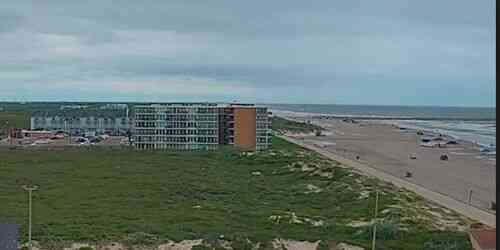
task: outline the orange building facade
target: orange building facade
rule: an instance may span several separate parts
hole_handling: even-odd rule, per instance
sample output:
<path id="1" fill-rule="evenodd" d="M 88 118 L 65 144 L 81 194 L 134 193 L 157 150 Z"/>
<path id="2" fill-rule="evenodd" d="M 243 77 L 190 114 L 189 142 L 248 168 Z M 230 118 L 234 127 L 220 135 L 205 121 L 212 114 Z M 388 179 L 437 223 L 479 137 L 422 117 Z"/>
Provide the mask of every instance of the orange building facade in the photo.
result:
<path id="1" fill-rule="evenodd" d="M 240 107 L 238 108 L 234 108 L 234 146 L 242 150 L 256 150 L 257 143 L 256 130 L 256 109 L 251 107 L 252 108 L 244 108 Z"/>
<path id="2" fill-rule="evenodd" d="M 133 110 L 133 128 L 132 133 L 134 144 L 138 149 L 173 149 L 182 150 L 215 149 L 222 145 L 232 145 L 241 150 L 250 151 L 267 149 L 270 145 L 271 141 L 269 112 L 266 107 L 261 107 L 250 104 L 187 103 L 167 103 L 162 104 L 136 105 Z"/>

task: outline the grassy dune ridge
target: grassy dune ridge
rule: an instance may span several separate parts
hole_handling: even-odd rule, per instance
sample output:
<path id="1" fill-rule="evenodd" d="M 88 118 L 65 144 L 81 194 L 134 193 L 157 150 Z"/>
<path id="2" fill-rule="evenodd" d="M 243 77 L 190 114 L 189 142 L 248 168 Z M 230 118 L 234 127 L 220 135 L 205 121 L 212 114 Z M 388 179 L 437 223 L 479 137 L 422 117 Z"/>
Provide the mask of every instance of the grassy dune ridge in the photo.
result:
<path id="1" fill-rule="evenodd" d="M 322 127 L 312 124 L 301 122 L 292 121 L 281 117 L 276 116 L 272 116 L 272 129 L 276 131 L 287 132 L 309 133 L 317 131 L 321 131 L 324 130 Z"/>
<path id="2" fill-rule="evenodd" d="M 358 174 L 318 155 L 278 138 L 273 138 L 273 149 L 262 153 L 246 155 L 228 148 L 212 152 L 181 152 L 114 150 L 84 150 L 80 149 L 60 151 L 14 150 L 3 149 L 0 154 L 0 222 L 13 222 L 21 225 L 24 238 L 26 233 L 27 197 L 20 185 L 27 182 L 37 183 L 42 188 L 34 193 L 34 238 L 44 244 L 72 242 L 94 242 L 115 240 L 132 244 L 154 244 L 168 240 L 199 239 L 213 240 L 222 235 L 229 241 L 248 239 L 254 242 L 268 242 L 276 238 L 303 240 L 336 240 L 369 247 L 371 226 L 350 226 L 355 221 L 370 221 L 374 207 L 374 189 L 382 190 L 380 197 L 380 211 L 387 211 L 380 216 L 386 218 L 380 227 L 380 249 L 422 249 L 423 245 L 455 244 L 459 247 L 450 249 L 469 249 L 466 235 L 453 229 L 441 228 L 433 222 L 432 214 L 420 214 L 415 207 L 426 203 L 414 194 L 396 189 L 392 186 Z"/>

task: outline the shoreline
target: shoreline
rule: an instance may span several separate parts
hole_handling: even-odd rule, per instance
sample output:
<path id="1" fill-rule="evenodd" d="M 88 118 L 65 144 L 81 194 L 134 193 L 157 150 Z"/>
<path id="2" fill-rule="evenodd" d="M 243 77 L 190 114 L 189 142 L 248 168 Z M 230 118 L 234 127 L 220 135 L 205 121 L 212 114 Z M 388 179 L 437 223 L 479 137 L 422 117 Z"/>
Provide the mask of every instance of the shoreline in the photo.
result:
<path id="1" fill-rule="evenodd" d="M 346 119 L 350 120 L 376 122 L 384 124 L 390 124 L 413 129 L 425 131 L 429 133 L 441 133 L 453 137 L 457 140 L 461 140 L 475 143 L 479 146 L 489 151 L 496 151 L 496 119 L 461 118 L 439 117 L 400 116 L 376 115 L 353 115 L 321 113 L 301 112 L 271 109 L 273 115 L 293 120 L 302 121 L 329 121 Z M 493 125 L 495 131 L 489 131 L 484 135 L 484 129 L 471 130 L 469 127 L 429 127 L 418 123 L 435 123 L 439 124 L 440 123 L 465 123 L 471 125 L 486 124 Z M 478 131 L 483 131 L 482 134 Z M 490 133 L 495 132 L 494 135 Z"/>
<path id="2" fill-rule="evenodd" d="M 374 168 L 351 160 L 324 150 L 313 145 L 307 144 L 296 139 L 280 135 L 279 137 L 298 145 L 314 151 L 330 159 L 340 162 L 340 163 L 353 168 L 363 173 L 381 180 L 389 182 L 398 187 L 407 189 L 416 193 L 427 199 L 447 208 L 457 212 L 469 218 L 480 222 L 491 227 L 496 228 L 496 214 L 490 213 L 472 206 L 469 206 L 446 195 L 433 191 L 400 178 L 380 171 Z"/>
<path id="3" fill-rule="evenodd" d="M 422 135 L 417 134 L 418 130 L 409 128 L 401 129 L 397 125 L 372 121 L 357 121 L 353 123 L 336 119 L 308 119 L 313 124 L 318 125 L 326 129 L 324 136 L 316 136 L 312 134 L 299 134 L 287 133 L 284 137 L 288 140 L 315 151 L 321 151 L 330 158 L 343 161 L 347 160 L 350 164 L 361 164 L 359 170 L 370 169 L 389 176 L 391 183 L 395 178 L 402 185 L 415 185 L 414 191 L 424 189 L 432 193 L 430 196 L 437 196 L 441 195 L 452 200 L 441 204 L 454 210 L 460 210 L 462 214 L 469 216 L 488 225 L 496 225 L 492 222 L 484 223 L 496 217 L 496 212 L 490 209 L 496 201 L 496 157 L 480 152 L 478 145 L 467 141 L 454 139 L 448 135 L 443 135 L 442 147 L 423 147 L 420 140 L 424 137 L 440 136 L 432 131 L 426 132 Z M 447 145 L 443 142 L 451 140 L 457 141 L 457 145 Z M 304 118 L 292 119 L 288 117 L 283 118 L 302 122 Z M 443 154 L 450 158 L 445 160 L 439 160 Z M 492 216 L 482 215 L 473 215 L 476 213 L 485 213 Z M 411 177 L 405 176 L 409 172 L 413 173 Z M 438 197 L 433 199 L 444 199 Z M 472 212 L 476 210 L 483 212 Z"/>
<path id="4" fill-rule="evenodd" d="M 476 142 L 463 139 L 457 136 L 452 135 L 444 133 L 437 132 L 429 129 L 413 127 L 411 126 L 407 126 L 399 124 L 389 123 L 390 122 L 385 123 L 384 121 L 380 121 L 381 124 L 385 124 L 394 126 L 398 129 L 403 130 L 407 130 L 405 131 L 416 133 L 420 131 L 424 133 L 424 136 L 429 137 L 441 137 L 445 139 L 445 141 L 454 141 L 458 142 L 458 144 L 462 145 L 466 145 L 471 148 L 478 151 L 480 154 L 481 152 L 481 148 L 488 148 L 489 146 L 490 145 L 486 145 Z M 496 157 L 496 155 L 489 155 L 492 157 Z"/>
<path id="5" fill-rule="evenodd" d="M 487 122 L 491 122 L 496 121 L 496 119 L 486 118 L 466 118 L 452 117 L 444 117 L 446 118 L 438 117 L 401 116 L 377 115 L 359 115 L 339 114 L 323 113 L 303 112 L 291 111 L 287 110 L 269 109 L 273 114 L 282 117 L 286 116 L 295 117 L 301 117 L 311 119 L 325 118 L 326 119 L 342 119 L 349 118 L 347 119 L 366 120 L 410 120 L 433 121 L 439 120 L 450 121 L 464 121 Z"/>

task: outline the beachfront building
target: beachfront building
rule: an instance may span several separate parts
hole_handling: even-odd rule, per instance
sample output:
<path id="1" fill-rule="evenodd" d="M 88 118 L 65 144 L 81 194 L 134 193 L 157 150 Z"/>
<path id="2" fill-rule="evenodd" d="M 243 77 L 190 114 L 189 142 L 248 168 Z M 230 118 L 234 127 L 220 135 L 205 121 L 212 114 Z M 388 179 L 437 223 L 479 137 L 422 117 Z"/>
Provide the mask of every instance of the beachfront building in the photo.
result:
<path id="1" fill-rule="evenodd" d="M 271 142 L 270 129 L 270 121 L 266 107 L 258 107 L 252 104 L 230 104 L 208 103 L 165 103 L 162 104 L 135 105 L 132 111 L 133 115 L 132 138 L 134 146 L 139 149 L 171 149 L 182 150 L 215 149 L 222 145 L 232 145 L 243 150 L 260 150 L 268 148 Z"/>
<path id="2" fill-rule="evenodd" d="M 32 114 L 31 119 L 31 130 L 62 131 L 66 133 L 70 133 L 73 136 L 88 134 L 126 135 L 130 129 L 130 121 L 128 115 L 128 108 L 107 109 L 95 108 L 88 108 L 70 109 L 64 108 L 66 109 L 43 111 L 39 111 Z"/>

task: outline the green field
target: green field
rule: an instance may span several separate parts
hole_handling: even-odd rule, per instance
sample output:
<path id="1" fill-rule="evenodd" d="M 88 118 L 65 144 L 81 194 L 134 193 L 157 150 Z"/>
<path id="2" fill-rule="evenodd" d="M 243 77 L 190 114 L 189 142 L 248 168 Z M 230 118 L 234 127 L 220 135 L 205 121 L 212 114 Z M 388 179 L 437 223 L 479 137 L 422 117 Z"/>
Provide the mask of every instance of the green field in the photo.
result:
<path id="1" fill-rule="evenodd" d="M 172 152 L 99 149 L 91 150 L 80 149 L 61 151 L 0 149 L 0 222 L 13 222 L 22 225 L 23 240 L 26 240 L 27 195 L 20 185 L 29 182 L 39 184 L 41 189 L 34 194 L 34 238 L 47 246 L 61 245 L 71 242 L 99 242 L 115 240 L 132 245 L 142 244 L 153 245 L 167 240 L 202 239 L 212 242 L 221 235 L 234 244 L 244 245 L 247 240 L 263 243 L 261 249 L 269 249 L 269 241 L 276 238 L 303 240 L 330 240 L 346 242 L 368 248 L 370 243 L 370 226 L 357 226 L 348 224 L 358 221 L 369 221 L 373 217 L 375 190 L 380 190 L 379 212 L 381 220 L 378 231 L 378 249 L 470 249 L 466 234 L 451 228 L 442 228 L 433 213 L 425 212 L 427 208 L 462 225 L 464 220 L 452 212 L 444 212 L 413 194 L 359 174 L 278 138 L 274 138 L 272 150 L 250 155 L 227 149 L 211 152 Z"/>
<path id="2" fill-rule="evenodd" d="M 30 126 L 30 120 L 29 113 L 27 112 L 8 112 L 0 111 L 0 130 L 4 128 L 29 128 Z"/>
<path id="3" fill-rule="evenodd" d="M 300 122 L 293 121 L 279 117 L 275 116 L 273 117 L 272 118 L 272 129 L 276 131 L 287 132 L 296 132 L 307 133 L 324 130 L 324 129 L 317 125 Z"/>

